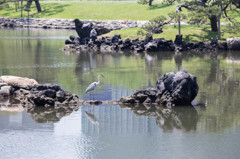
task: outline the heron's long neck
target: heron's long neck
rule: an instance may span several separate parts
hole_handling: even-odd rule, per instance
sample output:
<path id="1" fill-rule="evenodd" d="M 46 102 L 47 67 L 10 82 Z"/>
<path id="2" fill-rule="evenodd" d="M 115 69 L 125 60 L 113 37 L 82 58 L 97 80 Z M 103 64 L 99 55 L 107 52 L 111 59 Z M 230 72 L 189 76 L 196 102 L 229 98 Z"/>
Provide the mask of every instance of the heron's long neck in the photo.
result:
<path id="1" fill-rule="evenodd" d="M 100 83 L 100 76 L 98 76 L 98 80 L 97 85 L 101 84 Z"/>

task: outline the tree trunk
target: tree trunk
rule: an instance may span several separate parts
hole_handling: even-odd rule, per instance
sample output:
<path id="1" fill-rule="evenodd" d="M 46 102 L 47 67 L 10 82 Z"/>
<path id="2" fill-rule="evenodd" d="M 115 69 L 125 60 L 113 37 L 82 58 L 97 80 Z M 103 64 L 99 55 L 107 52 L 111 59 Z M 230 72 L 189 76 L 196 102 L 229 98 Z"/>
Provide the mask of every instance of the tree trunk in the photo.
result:
<path id="1" fill-rule="evenodd" d="M 154 0 L 149 0 L 149 6 L 152 6 L 152 1 Z"/>
<path id="2" fill-rule="evenodd" d="M 218 26 L 217 25 L 218 19 L 216 15 L 213 15 L 209 17 L 211 25 L 211 31 L 216 32 L 218 31 Z"/>
<path id="3" fill-rule="evenodd" d="M 23 17 L 23 0 L 21 0 L 21 17 Z"/>
<path id="4" fill-rule="evenodd" d="M 221 25 L 220 22 L 221 13 L 218 17 L 218 39 L 222 38 L 221 37 L 221 33 L 220 26 Z"/>
<path id="5" fill-rule="evenodd" d="M 42 11 L 41 8 L 39 1 L 40 0 L 35 0 L 36 8 L 37 6 L 37 11 L 40 12 Z"/>
<path id="6" fill-rule="evenodd" d="M 178 22 L 178 34 L 181 35 L 181 22 L 179 17 Z"/>
<path id="7" fill-rule="evenodd" d="M 26 5 L 26 9 L 28 9 L 29 10 L 32 3 L 32 0 L 28 0 Z"/>

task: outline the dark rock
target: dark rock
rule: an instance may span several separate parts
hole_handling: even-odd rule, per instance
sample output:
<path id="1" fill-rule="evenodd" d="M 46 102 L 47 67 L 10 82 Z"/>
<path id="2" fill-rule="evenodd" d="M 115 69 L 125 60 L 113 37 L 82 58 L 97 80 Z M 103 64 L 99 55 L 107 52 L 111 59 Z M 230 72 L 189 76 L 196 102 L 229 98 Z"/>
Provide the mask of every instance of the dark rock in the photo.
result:
<path id="1" fill-rule="evenodd" d="M 80 44 L 81 43 L 81 39 L 79 37 L 75 37 L 72 42 L 74 44 Z"/>
<path id="2" fill-rule="evenodd" d="M 118 45 L 122 45 L 123 44 L 123 40 L 121 39 L 118 40 Z"/>
<path id="3" fill-rule="evenodd" d="M 214 38 L 214 40 L 213 38 L 210 44 L 215 47 L 218 46 L 218 40 Z"/>
<path id="4" fill-rule="evenodd" d="M 14 27 L 14 23 L 8 23 L 8 27 L 14 28 L 12 27 Z"/>
<path id="5" fill-rule="evenodd" d="M 224 51 L 228 50 L 228 47 L 226 42 L 222 42 L 224 43 L 218 43 L 217 49 L 218 48 L 220 50 L 226 50 Z"/>
<path id="6" fill-rule="evenodd" d="M 158 39 L 154 39 L 156 42 L 158 46 L 158 51 L 174 51 L 175 49 L 175 47 L 172 41 L 173 40 L 166 40 L 162 38 Z"/>
<path id="7" fill-rule="evenodd" d="M 69 40 L 65 40 L 65 45 L 73 44 L 73 42 Z"/>
<path id="8" fill-rule="evenodd" d="M 91 38 L 93 42 L 97 39 L 97 33 L 95 29 L 92 29 L 90 33 L 90 38 Z"/>
<path id="9" fill-rule="evenodd" d="M 82 25 L 83 27 L 84 22 L 83 22 L 78 19 L 74 19 L 74 21 L 73 21 L 75 24 L 75 28 L 77 33 L 79 37 L 84 38 L 83 34 L 84 36 L 84 34 L 82 30 Z M 90 34 L 90 31 L 89 32 Z"/>
<path id="10" fill-rule="evenodd" d="M 95 105 L 99 105 L 102 104 L 102 101 L 96 100 L 88 100 L 90 101 L 86 101 L 85 104 Z"/>
<path id="11" fill-rule="evenodd" d="M 116 34 L 112 37 L 111 42 L 114 43 L 118 43 L 121 38 L 120 34 Z"/>
<path id="12" fill-rule="evenodd" d="M 51 89 L 46 89 L 48 90 L 44 90 L 43 93 L 46 97 L 55 98 L 56 98 L 56 91 Z"/>
<path id="13" fill-rule="evenodd" d="M 93 27 L 96 29 L 97 33 L 98 36 L 104 34 L 108 33 L 112 30 L 110 30 L 102 26 L 99 26 L 95 27 L 97 26 Z"/>
<path id="14" fill-rule="evenodd" d="M 182 43 L 182 34 L 178 35 L 177 34 L 174 42 L 174 44 L 179 45 L 183 44 Z"/>
<path id="15" fill-rule="evenodd" d="M 62 88 L 58 85 L 56 84 L 40 84 L 33 86 L 31 91 L 41 91 L 49 89 L 56 91 L 58 91 Z"/>
<path id="16" fill-rule="evenodd" d="M 72 41 L 74 41 L 74 40 L 76 37 L 77 36 L 70 35 L 69 39 Z"/>
<path id="17" fill-rule="evenodd" d="M 9 25 L 6 23 L 1 24 L 2 27 L 7 27 Z"/>
<path id="18" fill-rule="evenodd" d="M 122 50 L 130 49 L 130 48 L 132 45 L 131 41 L 128 37 L 123 43 L 123 44 L 118 47 Z"/>
<path id="19" fill-rule="evenodd" d="M 61 103 L 65 100 L 65 96 L 66 96 L 64 92 L 65 91 L 60 90 L 56 92 L 56 96 L 59 102 Z"/>
<path id="20" fill-rule="evenodd" d="M 161 103 L 165 105 L 172 105 L 170 106 L 179 105 L 191 105 L 191 101 L 195 98 L 198 92 L 198 89 L 197 78 L 186 71 L 181 71 L 177 72 L 171 72 L 164 75 L 160 78 L 157 80 L 156 85 L 158 92 L 161 97 Z"/>
<path id="21" fill-rule="evenodd" d="M 172 107 L 172 106 L 181 105 L 191 105 L 191 101 L 195 98 L 198 92 L 198 89 L 197 78 L 186 71 L 181 71 L 177 72 L 172 72 L 165 74 L 157 80 L 156 84 L 156 88 L 152 88 L 144 90 L 139 90 L 132 94 L 132 95 L 125 98 L 121 98 L 120 101 L 121 102 L 125 104 L 148 103 L 156 103 Z"/>
<path id="22" fill-rule="evenodd" d="M 144 45 L 145 45 L 152 41 L 153 40 L 152 36 L 146 36 L 144 40 L 143 39 Z"/>
<path id="23" fill-rule="evenodd" d="M 138 45 L 139 41 L 138 37 L 137 39 L 132 40 L 132 45 Z"/>
<path id="24" fill-rule="evenodd" d="M 238 37 L 236 38 L 228 38 L 226 41 L 227 45 L 229 50 L 240 50 L 240 38 Z"/>
<path id="25" fill-rule="evenodd" d="M 151 41 L 153 42 L 150 42 L 144 46 L 146 51 L 151 52 L 157 51 L 158 47 L 158 45 L 155 41 Z"/>

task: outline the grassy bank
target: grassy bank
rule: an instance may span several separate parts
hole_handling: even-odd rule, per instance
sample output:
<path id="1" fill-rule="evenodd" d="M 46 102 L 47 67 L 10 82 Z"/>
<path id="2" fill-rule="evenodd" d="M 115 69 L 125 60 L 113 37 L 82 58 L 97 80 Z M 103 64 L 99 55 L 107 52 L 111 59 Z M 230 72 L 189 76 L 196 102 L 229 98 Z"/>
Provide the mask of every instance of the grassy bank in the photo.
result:
<path id="1" fill-rule="evenodd" d="M 210 26 L 206 25 L 196 26 L 198 25 L 184 25 L 186 26 L 182 26 L 181 32 L 183 35 L 183 40 L 185 41 L 194 42 L 198 42 L 202 41 L 207 42 L 211 41 L 213 38 L 217 38 L 218 35 L 217 32 L 212 32 L 210 28 Z M 123 39 L 130 38 L 130 39 L 134 39 L 138 37 L 143 38 L 145 38 L 144 37 L 137 35 L 138 30 L 140 30 L 140 28 L 128 28 L 130 29 L 125 29 L 113 31 L 110 33 L 103 35 L 106 36 L 112 36 L 115 34 L 120 34 Z M 168 40 L 174 40 L 176 35 L 178 34 L 178 28 L 172 25 L 170 26 L 164 26 L 163 31 L 164 32 L 160 34 L 156 34 L 152 37 L 157 38 L 164 38 Z M 222 40 L 225 40 L 226 38 L 235 37 L 238 35 L 236 34 L 231 34 L 222 32 L 221 35 Z"/>
<path id="2" fill-rule="evenodd" d="M 30 17 L 37 18 L 57 18 L 72 19 L 76 18 L 83 19 L 109 20 L 149 20 L 157 16 L 163 15 L 168 17 L 168 13 L 175 11 L 177 4 L 169 6 L 163 4 L 159 2 L 154 2 L 152 6 L 138 4 L 137 2 L 105 1 L 79 1 L 81 2 L 73 1 L 40 1 L 43 12 L 37 13 L 36 8 L 34 2 L 31 6 Z M 16 13 L 15 8 L 15 3 L 9 3 L 7 8 L 5 4 L 0 6 L 0 17 L 21 17 L 20 7 Z M 229 11 L 228 14 L 230 17 L 234 17 L 236 19 L 240 19 L 240 10 L 236 11 Z M 27 17 L 27 13 L 25 10 L 23 13 L 23 17 Z M 221 22 L 226 22 L 228 21 L 222 18 Z M 183 12 L 187 13 L 186 9 L 183 9 Z M 23 3 L 26 5 L 26 2 Z"/>
<path id="3" fill-rule="evenodd" d="M 37 13 L 34 3 L 31 6 L 30 17 L 39 18 L 57 18 L 72 19 L 76 18 L 83 19 L 111 20 L 148 20 L 160 15 L 168 15 L 168 13 L 174 11 L 176 7 L 176 5 L 171 6 L 163 5 L 159 2 L 150 7 L 146 5 L 137 4 L 137 2 L 120 2 L 92 1 L 86 1 L 76 2 L 72 1 L 56 2 L 41 1 L 41 5 L 43 10 L 41 13 Z M 11 3 L 9 8 L 5 8 L 0 10 L 0 17 L 21 17 L 20 9 L 16 13 L 14 3 Z M 24 11 L 24 17 L 27 17 L 27 13 L 28 12 Z"/>

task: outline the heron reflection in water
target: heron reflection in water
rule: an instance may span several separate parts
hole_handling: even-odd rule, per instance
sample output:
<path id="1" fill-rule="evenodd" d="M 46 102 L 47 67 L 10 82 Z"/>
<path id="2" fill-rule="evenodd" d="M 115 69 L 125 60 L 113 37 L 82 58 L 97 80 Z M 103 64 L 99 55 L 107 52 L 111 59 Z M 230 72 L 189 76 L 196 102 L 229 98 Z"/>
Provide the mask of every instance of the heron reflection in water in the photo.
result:
<path id="1" fill-rule="evenodd" d="M 90 99 L 91 97 L 91 92 L 95 90 L 94 89 L 100 85 L 100 77 L 104 77 L 101 73 L 98 77 L 98 82 L 94 82 L 88 86 L 85 92 L 87 94 L 89 91 L 90 93 Z M 94 96 L 93 97 L 94 99 Z"/>
<path id="2" fill-rule="evenodd" d="M 89 112 L 85 111 L 86 114 L 89 121 L 93 124 L 95 124 L 99 126 L 99 121 L 95 116 L 95 115 Z"/>

